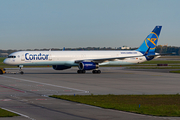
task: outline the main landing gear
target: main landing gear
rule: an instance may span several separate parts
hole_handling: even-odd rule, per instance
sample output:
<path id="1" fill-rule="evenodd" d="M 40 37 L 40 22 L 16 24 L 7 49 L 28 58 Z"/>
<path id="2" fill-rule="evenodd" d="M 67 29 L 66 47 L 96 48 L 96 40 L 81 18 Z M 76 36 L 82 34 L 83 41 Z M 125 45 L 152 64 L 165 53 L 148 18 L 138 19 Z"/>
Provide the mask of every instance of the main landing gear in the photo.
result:
<path id="1" fill-rule="evenodd" d="M 100 74 L 102 72 L 99 70 L 93 70 L 92 73 L 95 74 Z M 80 74 L 86 73 L 86 71 L 84 70 L 77 70 L 77 73 Z"/>
<path id="2" fill-rule="evenodd" d="M 92 73 L 95 74 L 100 74 L 102 72 L 99 70 L 93 70 Z"/>

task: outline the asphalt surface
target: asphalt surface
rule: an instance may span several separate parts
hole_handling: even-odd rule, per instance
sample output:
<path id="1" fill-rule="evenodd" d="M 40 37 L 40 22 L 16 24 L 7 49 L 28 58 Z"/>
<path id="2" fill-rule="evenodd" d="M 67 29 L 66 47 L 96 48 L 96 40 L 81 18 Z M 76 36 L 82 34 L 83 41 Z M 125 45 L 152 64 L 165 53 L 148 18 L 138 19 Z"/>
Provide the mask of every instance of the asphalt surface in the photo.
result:
<path id="1" fill-rule="evenodd" d="M 93 120 L 108 120 L 110 119 L 117 120 L 121 119 L 126 120 L 143 119 L 151 120 L 158 119 L 179 120 L 179 117 L 158 117 L 131 113 L 113 110 L 105 109 L 63 100 L 47 97 L 50 95 L 60 95 L 64 94 L 69 95 L 69 94 L 74 95 L 80 94 L 84 95 L 93 94 L 175 94 L 180 93 L 180 84 L 179 80 L 180 74 L 169 73 L 162 71 L 163 72 L 154 70 L 152 71 L 128 70 L 124 69 L 120 67 L 119 68 L 115 67 L 101 68 L 102 74 L 92 74 L 90 71 L 85 74 L 77 74 L 75 68 L 63 71 L 55 71 L 50 68 L 32 68 L 24 69 L 25 74 L 14 74 L 10 73 L 8 74 L 0 75 L 0 108 L 6 109 L 17 113 L 22 115 L 18 117 L 4 118 L 0 118 L 2 120 L 24 120 L 28 119 L 35 120 L 84 120 L 88 119 Z M 8 70 L 8 71 L 17 72 L 16 69 Z"/>

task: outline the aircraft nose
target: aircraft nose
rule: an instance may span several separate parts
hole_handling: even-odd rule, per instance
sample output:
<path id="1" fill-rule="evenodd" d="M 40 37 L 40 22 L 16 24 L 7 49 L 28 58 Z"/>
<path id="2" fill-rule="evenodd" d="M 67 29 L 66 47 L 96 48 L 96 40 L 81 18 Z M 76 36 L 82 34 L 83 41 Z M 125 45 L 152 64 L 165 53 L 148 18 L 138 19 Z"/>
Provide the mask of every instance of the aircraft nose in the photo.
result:
<path id="1" fill-rule="evenodd" d="M 10 61 L 6 58 L 3 62 L 4 64 L 8 64 L 9 62 Z"/>

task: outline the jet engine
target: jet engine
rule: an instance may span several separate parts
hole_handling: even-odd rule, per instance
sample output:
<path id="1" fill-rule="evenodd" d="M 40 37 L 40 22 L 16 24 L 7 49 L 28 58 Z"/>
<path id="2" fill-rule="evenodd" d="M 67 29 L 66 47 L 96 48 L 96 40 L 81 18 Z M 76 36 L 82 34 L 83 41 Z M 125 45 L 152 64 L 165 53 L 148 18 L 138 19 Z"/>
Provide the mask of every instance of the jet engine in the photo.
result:
<path id="1" fill-rule="evenodd" d="M 54 65 L 52 66 L 54 70 L 62 70 L 71 68 L 71 66 L 61 65 Z"/>
<path id="2" fill-rule="evenodd" d="M 83 62 L 79 63 L 79 66 L 78 66 L 80 70 L 91 70 L 99 68 L 99 65 L 93 62 Z"/>

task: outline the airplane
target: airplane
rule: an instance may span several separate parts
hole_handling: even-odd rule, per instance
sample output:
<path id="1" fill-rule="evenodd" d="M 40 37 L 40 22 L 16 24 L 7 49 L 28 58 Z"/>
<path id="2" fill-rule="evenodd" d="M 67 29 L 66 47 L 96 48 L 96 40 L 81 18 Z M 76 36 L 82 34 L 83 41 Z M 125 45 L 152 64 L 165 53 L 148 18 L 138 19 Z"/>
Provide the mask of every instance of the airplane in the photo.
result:
<path id="1" fill-rule="evenodd" d="M 102 51 L 63 51 L 65 50 L 59 51 L 20 51 L 12 53 L 2 62 L 6 64 L 18 66 L 20 69 L 20 73 L 24 75 L 23 69 L 22 71 L 23 66 L 35 66 L 46 65 L 50 66 L 51 65 L 54 70 L 63 70 L 71 68 L 73 66 L 78 66 L 79 70 L 77 70 L 77 73 L 86 73 L 87 70 L 92 70 L 93 75 L 94 74 L 100 74 L 101 72 L 98 68 L 103 65 L 125 65 L 141 63 L 143 62 L 152 60 L 157 58 L 163 55 L 159 53 L 155 53 L 155 51 L 159 37 L 161 30 L 162 26 L 155 26 L 155 27 L 151 33 L 147 36 L 139 48 L 135 50 L 128 50 Z"/>

